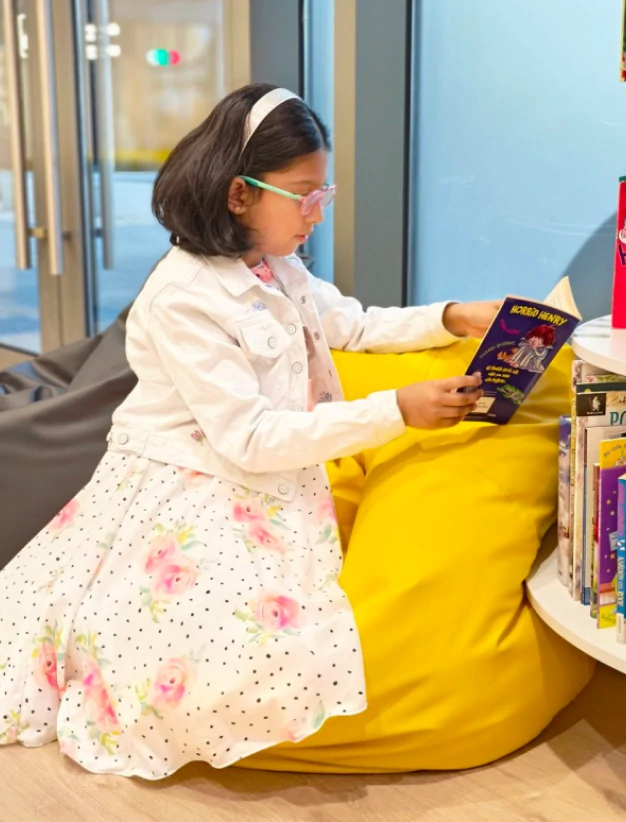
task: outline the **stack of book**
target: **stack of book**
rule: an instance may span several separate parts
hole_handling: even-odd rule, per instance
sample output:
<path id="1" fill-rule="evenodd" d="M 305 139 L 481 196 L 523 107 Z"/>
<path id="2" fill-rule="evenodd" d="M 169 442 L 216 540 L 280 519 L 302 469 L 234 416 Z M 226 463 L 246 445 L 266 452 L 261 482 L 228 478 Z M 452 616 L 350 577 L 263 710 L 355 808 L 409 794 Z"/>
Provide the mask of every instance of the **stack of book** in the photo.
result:
<path id="1" fill-rule="evenodd" d="M 572 373 L 572 415 L 560 419 L 558 546 L 558 576 L 573 598 L 587 608 L 598 629 L 616 628 L 617 641 L 626 644 L 625 578 L 626 560 L 626 377 L 605 372 L 583 361 L 574 361 Z"/>

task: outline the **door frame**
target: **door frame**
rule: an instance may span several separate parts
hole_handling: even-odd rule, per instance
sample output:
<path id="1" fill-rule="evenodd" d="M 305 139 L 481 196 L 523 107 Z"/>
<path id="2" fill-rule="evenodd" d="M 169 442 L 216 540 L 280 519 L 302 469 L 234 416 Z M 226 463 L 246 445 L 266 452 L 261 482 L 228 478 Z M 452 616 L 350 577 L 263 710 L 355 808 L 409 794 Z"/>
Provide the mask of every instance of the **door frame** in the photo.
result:
<path id="1" fill-rule="evenodd" d="M 41 352 L 82 339 L 87 333 L 85 290 L 84 189 L 81 173 L 83 152 L 79 125 L 75 25 L 72 0 L 25 0 L 22 5 L 28 42 L 28 89 L 21 88 L 18 102 L 29 108 L 22 112 L 22 120 L 29 122 L 28 142 L 32 148 L 33 202 L 26 210 L 34 214 L 34 224 L 29 224 L 26 230 L 30 243 L 36 243 L 37 253 L 33 260 L 37 273 Z M 0 365 L 12 364 L 32 356 L 32 352 L 23 351 L 6 345 L 0 339 Z M 55 265 L 51 242 L 53 235 L 59 240 L 60 256 Z M 13 19 L 16 33 L 18 24 L 16 14 Z M 24 73 L 18 69 L 20 84 Z"/>

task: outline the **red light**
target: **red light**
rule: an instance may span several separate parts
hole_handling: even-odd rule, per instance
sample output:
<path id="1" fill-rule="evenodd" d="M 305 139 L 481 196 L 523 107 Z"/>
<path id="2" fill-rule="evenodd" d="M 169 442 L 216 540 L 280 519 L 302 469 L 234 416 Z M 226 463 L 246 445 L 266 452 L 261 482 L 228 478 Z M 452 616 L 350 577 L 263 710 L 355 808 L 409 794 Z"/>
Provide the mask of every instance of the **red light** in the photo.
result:
<path id="1" fill-rule="evenodd" d="M 171 50 L 169 53 L 169 65 L 175 66 L 179 64 L 181 60 L 181 56 L 179 52 L 175 50 Z"/>

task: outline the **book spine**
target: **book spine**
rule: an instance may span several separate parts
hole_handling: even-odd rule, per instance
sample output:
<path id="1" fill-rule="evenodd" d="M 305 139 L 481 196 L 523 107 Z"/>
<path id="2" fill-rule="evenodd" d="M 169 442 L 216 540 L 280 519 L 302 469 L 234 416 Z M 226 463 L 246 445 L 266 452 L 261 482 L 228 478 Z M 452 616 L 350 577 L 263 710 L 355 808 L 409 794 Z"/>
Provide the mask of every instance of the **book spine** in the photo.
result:
<path id="1" fill-rule="evenodd" d="M 622 329 L 626 328 L 626 176 L 619 179 L 618 192 L 617 224 L 616 229 L 614 261 L 614 271 L 612 305 L 612 327 Z"/>
<path id="2" fill-rule="evenodd" d="M 570 596 L 574 597 L 574 510 L 576 486 L 576 427 L 577 423 L 576 414 L 576 387 L 582 380 L 583 361 L 577 360 L 572 363 L 572 397 L 571 420 L 570 453 L 570 498 L 568 516 L 569 551 L 568 586 Z"/>
<path id="3" fill-rule="evenodd" d="M 583 532 L 585 467 L 585 446 L 584 448 L 586 422 L 586 418 L 576 418 L 573 428 L 572 445 L 574 452 L 574 492 L 572 505 L 573 509 L 572 548 L 572 568 L 573 572 L 571 588 L 571 594 L 575 601 L 582 601 L 583 570 L 585 563 L 583 548 Z"/>
<path id="4" fill-rule="evenodd" d="M 590 614 L 592 618 L 597 618 L 598 608 L 598 590 L 599 568 L 599 508 L 600 496 L 599 492 L 600 482 L 600 465 L 594 465 L 593 484 L 592 495 L 593 493 L 592 508 L 592 537 L 591 541 L 592 561 L 591 581 L 590 608 Z"/>
<path id="5" fill-rule="evenodd" d="M 626 644 L 626 609 L 625 605 L 626 559 L 626 477 L 621 477 L 618 482 L 618 532 L 617 555 L 617 602 L 616 613 L 617 641 L 622 644 Z"/>
<path id="6" fill-rule="evenodd" d="M 559 485 L 558 508 L 558 558 L 557 573 L 559 581 L 567 587 L 569 583 L 570 555 L 571 551 L 569 512 L 570 506 L 570 473 L 571 445 L 571 417 L 563 415 L 559 420 Z"/>

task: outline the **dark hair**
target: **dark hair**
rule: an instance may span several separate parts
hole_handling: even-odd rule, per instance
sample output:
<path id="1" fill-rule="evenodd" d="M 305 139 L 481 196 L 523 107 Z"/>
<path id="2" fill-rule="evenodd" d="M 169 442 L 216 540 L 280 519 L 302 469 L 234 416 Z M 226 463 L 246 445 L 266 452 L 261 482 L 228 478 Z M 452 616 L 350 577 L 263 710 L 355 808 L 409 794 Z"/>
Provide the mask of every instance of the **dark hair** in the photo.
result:
<path id="1" fill-rule="evenodd" d="M 228 210 L 228 191 L 233 178 L 239 175 L 261 178 L 268 172 L 284 169 L 302 157 L 322 149 L 330 150 L 329 132 L 318 116 L 301 99 L 291 99 L 280 104 L 262 121 L 243 151 L 245 121 L 253 105 L 276 86 L 265 84 L 253 84 L 232 92 L 219 103 L 206 120 L 180 141 L 166 160 L 157 176 L 152 197 L 152 209 L 157 219 L 171 234 L 171 242 L 192 253 L 213 256 L 240 257 L 254 245 L 250 231 Z"/>

